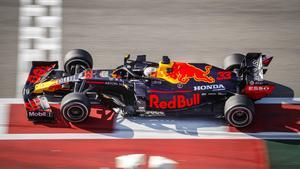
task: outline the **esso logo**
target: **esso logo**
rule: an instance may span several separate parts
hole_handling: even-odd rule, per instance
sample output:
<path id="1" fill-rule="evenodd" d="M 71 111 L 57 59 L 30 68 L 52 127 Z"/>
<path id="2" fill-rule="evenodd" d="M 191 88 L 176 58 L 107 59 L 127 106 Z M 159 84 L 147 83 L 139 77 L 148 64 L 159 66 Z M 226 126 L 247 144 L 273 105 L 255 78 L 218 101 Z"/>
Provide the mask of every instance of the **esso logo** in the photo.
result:
<path id="1" fill-rule="evenodd" d="M 248 89 L 250 91 L 266 91 L 270 90 L 270 87 L 268 86 L 249 86 Z"/>

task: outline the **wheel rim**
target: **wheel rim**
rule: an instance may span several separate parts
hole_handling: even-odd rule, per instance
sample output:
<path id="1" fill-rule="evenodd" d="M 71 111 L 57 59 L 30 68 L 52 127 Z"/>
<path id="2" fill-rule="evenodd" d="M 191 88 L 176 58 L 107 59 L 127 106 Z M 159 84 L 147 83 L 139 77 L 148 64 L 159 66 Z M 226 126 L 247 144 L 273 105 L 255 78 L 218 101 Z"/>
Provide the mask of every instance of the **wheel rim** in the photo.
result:
<path id="1" fill-rule="evenodd" d="M 71 102 L 73 103 L 68 103 L 72 105 L 66 105 L 63 109 L 63 115 L 66 120 L 72 122 L 79 122 L 83 121 L 87 118 L 89 113 L 88 112 L 88 108 L 83 104 L 79 102 L 74 102 L 76 103 Z"/>
<path id="2" fill-rule="evenodd" d="M 84 109 L 80 106 L 75 105 L 70 107 L 67 109 L 67 114 L 70 118 L 71 119 L 76 120 L 81 119 L 84 115 Z"/>
<path id="3" fill-rule="evenodd" d="M 253 116 L 252 118 L 252 114 L 250 110 L 244 107 L 236 107 L 232 109 L 229 114 L 229 118 L 228 119 L 231 124 L 236 127 L 244 127 L 248 125 L 252 122 Z"/>

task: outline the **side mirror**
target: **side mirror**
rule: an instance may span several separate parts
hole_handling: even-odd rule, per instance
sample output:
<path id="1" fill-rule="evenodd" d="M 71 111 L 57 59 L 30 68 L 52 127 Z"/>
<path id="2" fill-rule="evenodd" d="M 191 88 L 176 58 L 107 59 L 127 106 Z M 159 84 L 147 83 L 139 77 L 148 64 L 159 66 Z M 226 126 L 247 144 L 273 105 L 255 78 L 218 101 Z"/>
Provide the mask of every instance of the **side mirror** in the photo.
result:
<path id="1" fill-rule="evenodd" d="M 167 73 L 171 73 L 173 70 L 172 68 L 167 68 Z"/>

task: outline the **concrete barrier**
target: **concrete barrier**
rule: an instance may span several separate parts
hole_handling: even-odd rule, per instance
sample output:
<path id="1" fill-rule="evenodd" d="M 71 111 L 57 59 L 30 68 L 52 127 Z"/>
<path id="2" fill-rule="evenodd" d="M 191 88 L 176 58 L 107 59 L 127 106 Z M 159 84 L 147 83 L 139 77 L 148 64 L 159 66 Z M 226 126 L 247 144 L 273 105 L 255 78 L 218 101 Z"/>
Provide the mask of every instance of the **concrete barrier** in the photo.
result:
<path id="1" fill-rule="evenodd" d="M 18 56 L 17 89 L 17 97 L 21 97 L 21 91 L 26 79 L 28 73 L 30 69 L 30 62 L 36 60 L 47 61 L 58 60 L 60 67 L 62 63 L 61 54 L 61 39 L 62 9 L 61 5 L 63 0 L 20 0 L 19 19 L 19 49 Z"/>

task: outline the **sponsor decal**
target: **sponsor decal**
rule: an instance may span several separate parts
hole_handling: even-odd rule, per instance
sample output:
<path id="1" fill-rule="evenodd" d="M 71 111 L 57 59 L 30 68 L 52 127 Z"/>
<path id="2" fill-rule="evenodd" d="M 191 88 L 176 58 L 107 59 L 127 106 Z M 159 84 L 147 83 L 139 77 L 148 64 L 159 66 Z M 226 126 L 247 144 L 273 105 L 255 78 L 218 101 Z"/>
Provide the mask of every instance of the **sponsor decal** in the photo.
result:
<path id="1" fill-rule="evenodd" d="M 102 77 L 109 77 L 109 72 L 107 71 L 100 71 L 99 76 Z"/>
<path id="2" fill-rule="evenodd" d="M 28 116 L 31 117 L 52 117 L 53 115 L 53 113 L 49 112 L 36 112 L 30 111 L 29 113 L 28 111 Z"/>
<path id="3" fill-rule="evenodd" d="M 263 69 L 262 70 L 263 66 L 261 61 L 260 63 L 261 60 L 253 60 L 252 65 L 253 63 L 253 71 L 256 75 L 253 76 L 254 81 L 262 81 L 262 77 Z"/>
<path id="4" fill-rule="evenodd" d="M 246 85 L 244 91 L 245 94 L 251 98 L 257 100 L 255 99 L 259 99 L 265 97 L 270 94 L 272 93 L 275 88 L 275 86 L 271 85 Z"/>
<path id="5" fill-rule="evenodd" d="M 49 105 L 47 100 L 45 99 L 47 98 L 41 98 L 45 96 L 38 96 L 38 97 L 33 99 L 26 102 L 25 103 L 25 107 L 27 111 L 38 111 L 42 109 L 45 109 L 42 111 L 46 112 L 50 112 L 51 110 L 50 105 Z"/>
<path id="6" fill-rule="evenodd" d="M 122 86 L 124 84 L 120 82 L 108 81 L 104 83 L 107 85 L 120 86 Z"/>
<path id="7" fill-rule="evenodd" d="M 42 93 L 43 91 L 47 91 L 52 92 L 58 90 L 62 88 L 61 83 L 60 85 L 59 80 L 49 80 L 51 81 L 42 82 L 44 83 L 39 83 L 35 85 L 33 93 Z"/>
<path id="8" fill-rule="evenodd" d="M 36 97 L 40 100 L 40 104 L 41 108 L 45 110 L 46 109 L 50 109 L 50 106 L 46 97 L 44 96 L 38 96 Z"/>
<path id="9" fill-rule="evenodd" d="M 226 93 L 218 92 L 216 93 L 201 93 L 201 96 L 210 96 L 215 95 L 222 96 L 226 95 Z"/>
<path id="10" fill-rule="evenodd" d="M 188 83 L 191 80 L 189 79 L 193 79 L 198 82 L 214 83 L 215 81 L 215 79 L 209 75 L 212 67 L 213 66 L 209 65 L 205 66 L 205 70 L 203 70 L 192 65 L 187 63 L 175 62 L 174 63 L 172 67 L 172 71 L 166 73 L 166 77 L 164 77 L 164 79 L 172 83 L 177 84 L 179 83 L 184 84 Z"/>
<path id="11" fill-rule="evenodd" d="M 268 86 L 249 86 L 248 89 L 250 91 L 266 91 L 270 89 L 270 87 Z"/>
<path id="12" fill-rule="evenodd" d="M 150 82 L 152 83 L 150 84 L 152 84 L 154 85 L 159 84 L 159 85 L 163 83 L 160 81 L 154 80 Z"/>
<path id="13" fill-rule="evenodd" d="M 197 94 L 193 94 L 190 98 L 188 98 L 184 95 L 174 95 L 171 100 L 165 101 L 167 100 L 161 100 L 161 99 L 158 95 L 154 94 L 150 94 L 149 97 L 149 106 L 150 108 L 159 109 L 178 109 L 195 106 L 200 104 L 200 95 L 198 92 Z"/>
<path id="14" fill-rule="evenodd" d="M 219 91 L 220 90 L 225 90 L 225 88 L 223 84 L 215 84 L 211 85 L 206 85 L 198 86 L 194 86 L 194 91 L 198 91 L 211 90 Z"/>
<path id="15" fill-rule="evenodd" d="M 119 78 L 113 78 L 109 77 L 108 79 L 109 81 L 113 81 L 122 82 L 123 80 Z"/>
<path id="16" fill-rule="evenodd" d="M 57 83 L 62 84 L 70 82 L 79 80 L 75 77 L 77 76 L 66 76 L 68 77 L 61 78 L 57 81 L 59 82 Z"/>

